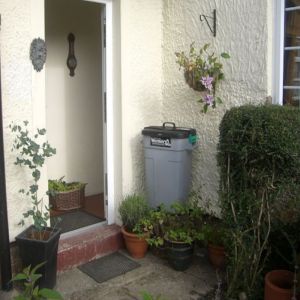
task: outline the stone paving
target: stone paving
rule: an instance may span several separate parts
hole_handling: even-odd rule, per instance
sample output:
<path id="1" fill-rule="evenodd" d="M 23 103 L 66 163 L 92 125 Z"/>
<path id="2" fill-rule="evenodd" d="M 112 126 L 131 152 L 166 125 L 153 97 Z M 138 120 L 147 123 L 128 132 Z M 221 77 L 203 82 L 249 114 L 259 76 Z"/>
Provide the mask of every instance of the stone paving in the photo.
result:
<path id="1" fill-rule="evenodd" d="M 58 275 L 56 288 L 62 295 L 65 300 L 143 300 L 142 292 L 146 291 L 154 296 L 162 296 L 161 300 L 208 300 L 206 294 L 212 291 L 216 285 L 216 274 L 214 270 L 210 265 L 204 252 L 199 250 L 195 255 L 193 265 L 187 270 L 183 272 L 176 271 L 170 268 L 166 260 L 161 259 L 148 252 L 145 258 L 137 260 L 142 266 L 123 275 L 114 278 L 100 284 L 76 268 Z M 4 293 L 0 292 L 0 299 L 5 300 L 12 299 L 12 293 Z M 127 254 L 126 250 L 121 252 Z"/>

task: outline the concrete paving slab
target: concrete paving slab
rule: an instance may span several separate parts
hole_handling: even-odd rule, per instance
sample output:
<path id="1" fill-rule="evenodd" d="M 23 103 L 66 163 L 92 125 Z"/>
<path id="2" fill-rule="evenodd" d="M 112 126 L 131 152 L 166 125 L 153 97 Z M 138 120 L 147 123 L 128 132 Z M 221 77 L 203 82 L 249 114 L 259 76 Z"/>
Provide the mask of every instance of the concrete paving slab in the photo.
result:
<path id="1" fill-rule="evenodd" d="M 205 294 L 212 290 L 216 283 L 215 271 L 208 263 L 206 258 L 195 256 L 194 263 L 187 271 L 183 272 L 176 271 L 171 268 L 166 261 L 156 257 L 149 252 L 145 258 L 137 260 L 141 265 L 141 267 L 105 282 L 99 284 L 77 269 L 65 273 L 59 276 L 57 288 L 62 294 L 66 300 L 81 300 L 85 299 L 90 300 L 94 299 L 109 300 L 138 300 L 142 299 L 142 292 L 146 291 L 156 296 L 161 295 L 166 300 L 201 300 Z"/>
<path id="2" fill-rule="evenodd" d="M 193 264 L 189 269 L 183 272 L 173 270 L 168 264 L 168 262 L 155 256 L 148 252 L 145 258 L 137 260 L 142 266 L 120 276 L 114 278 L 100 284 L 95 281 L 77 268 L 70 270 L 58 275 L 56 288 L 62 295 L 65 300 L 141 300 L 143 291 L 148 292 L 155 296 L 161 295 L 163 300 L 201 300 L 205 299 L 205 295 L 216 286 L 216 275 L 214 270 L 210 265 L 206 257 L 203 253 L 196 253 Z M 13 298 L 13 293 L 8 293 L 0 292 L 0 300 L 9 300 Z M 121 253 L 128 255 L 125 250 Z"/>

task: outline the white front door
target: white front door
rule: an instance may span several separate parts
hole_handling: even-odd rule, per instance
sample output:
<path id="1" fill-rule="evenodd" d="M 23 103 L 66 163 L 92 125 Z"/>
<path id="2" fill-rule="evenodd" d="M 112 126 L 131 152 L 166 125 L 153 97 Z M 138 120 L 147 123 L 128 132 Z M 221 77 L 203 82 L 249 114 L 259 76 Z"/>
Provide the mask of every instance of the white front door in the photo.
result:
<path id="1" fill-rule="evenodd" d="M 108 224 L 113 224 L 115 220 L 114 177 L 114 145 L 113 141 L 114 139 L 113 116 L 113 85 L 112 81 L 113 75 L 112 71 L 113 67 L 112 30 L 112 0 L 83 0 L 90 2 L 95 2 L 103 5 L 101 12 L 101 23 L 102 45 L 102 84 L 103 126 L 103 132 L 104 174 L 104 198 L 105 214 Z"/>

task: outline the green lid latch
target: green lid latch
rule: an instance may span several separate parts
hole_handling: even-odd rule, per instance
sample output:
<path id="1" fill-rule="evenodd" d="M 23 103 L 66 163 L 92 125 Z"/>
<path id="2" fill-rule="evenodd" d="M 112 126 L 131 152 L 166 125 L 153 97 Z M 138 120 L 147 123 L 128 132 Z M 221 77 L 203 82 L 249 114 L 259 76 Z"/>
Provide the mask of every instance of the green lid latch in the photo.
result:
<path id="1" fill-rule="evenodd" d="M 198 139 L 197 135 L 194 135 L 190 134 L 188 138 L 190 144 L 192 144 L 192 145 L 196 143 Z"/>

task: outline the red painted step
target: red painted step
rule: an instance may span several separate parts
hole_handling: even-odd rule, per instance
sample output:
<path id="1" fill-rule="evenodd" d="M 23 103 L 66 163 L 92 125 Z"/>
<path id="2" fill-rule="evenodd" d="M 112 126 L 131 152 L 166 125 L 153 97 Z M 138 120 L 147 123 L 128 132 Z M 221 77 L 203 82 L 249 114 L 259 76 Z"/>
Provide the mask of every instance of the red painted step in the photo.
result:
<path id="1" fill-rule="evenodd" d="M 59 243 L 57 269 L 60 272 L 70 269 L 87 262 L 100 257 L 119 250 L 119 249 L 124 248 L 123 238 L 120 230 L 120 226 L 114 224 L 112 225 L 106 225 L 88 229 L 78 233 L 74 233 L 72 236 L 68 235 L 65 237 L 62 236 Z"/>

